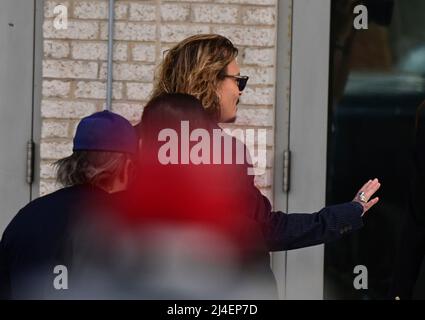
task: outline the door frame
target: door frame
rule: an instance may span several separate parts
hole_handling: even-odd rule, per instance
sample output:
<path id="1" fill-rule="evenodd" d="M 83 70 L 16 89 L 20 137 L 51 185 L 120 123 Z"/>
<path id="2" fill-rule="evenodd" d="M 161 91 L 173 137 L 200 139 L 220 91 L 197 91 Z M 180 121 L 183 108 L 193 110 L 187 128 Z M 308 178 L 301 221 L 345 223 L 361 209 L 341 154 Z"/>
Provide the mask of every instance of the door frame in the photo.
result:
<path id="1" fill-rule="evenodd" d="M 39 143 L 41 135 L 41 116 L 40 112 L 42 56 L 43 47 L 42 36 L 43 0 L 32 0 L 28 1 L 11 1 L 4 2 L 2 18 L 5 29 L 2 29 L 2 40 L 5 35 L 3 43 L 5 50 L 2 54 L 2 67 L 9 67 L 3 70 L 13 70 L 5 73 L 6 81 L 2 91 L 5 95 L 3 101 L 5 116 L 3 120 L 8 122 L 2 127 L 2 148 L 4 139 L 9 139 L 10 145 L 5 145 L 5 155 L 2 159 L 2 180 L 4 172 L 10 180 L 1 181 L 6 186 L 2 195 L 3 200 L 0 230 L 1 233 L 19 209 L 35 197 L 38 193 L 39 160 L 37 160 L 36 171 L 30 160 L 39 159 L 37 152 L 32 152 L 33 157 L 29 160 L 30 142 L 35 140 Z M 36 175 L 36 179 L 32 181 L 27 180 L 30 168 Z M 9 78 L 8 72 L 12 72 Z"/>
<path id="2" fill-rule="evenodd" d="M 31 185 L 30 194 L 31 201 L 39 196 L 40 188 L 40 155 L 41 133 L 42 120 L 41 113 L 42 87 L 43 82 L 42 75 L 43 47 L 43 32 L 44 10 L 44 0 L 34 0 L 34 41 L 33 86 L 32 131 L 32 140 L 34 143 L 34 153 L 33 176 L 33 181 Z"/>
<path id="3" fill-rule="evenodd" d="M 292 51 L 292 18 L 293 0 L 281 0 L 277 2 L 277 53 L 276 58 L 275 113 L 275 129 L 273 182 L 273 206 L 275 211 L 287 212 L 288 206 L 288 193 L 284 192 L 283 188 L 284 162 L 284 152 L 289 149 L 289 132 L 290 126 L 289 119 L 290 111 L 291 73 L 292 67 L 291 63 Z M 278 291 L 279 299 L 285 299 L 286 295 L 286 272 L 287 256 L 285 251 L 273 252 L 271 255 L 271 265 L 276 279 Z"/>
<path id="4" fill-rule="evenodd" d="M 284 61 L 277 61 L 277 75 L 275 161 L 274 184 L 275 182 L 274 199 L 275 209 L 291 213 L 298 212 L 316 212 L 326 204 L 326 173 L 329 76 L 329 53 L 331 0 L 300 0 L 294 1 L 284 0 L 279 7 L 278 44 L 278 58 Z M 289 251 L 272 255 L 272 264 L 278 284 L 280 297 L 284 299 L 323 299 L 324 277 L 324 245 Z M 290 190 L 285 194 L 282 189 L 283 160 L 282 152 L 287 149 L 291 150 L 290 173 Z M 290 24 L 288 20 L 288 8 L 292 13 Z M 290 41 L 290 45 L 284 43 Z"/>

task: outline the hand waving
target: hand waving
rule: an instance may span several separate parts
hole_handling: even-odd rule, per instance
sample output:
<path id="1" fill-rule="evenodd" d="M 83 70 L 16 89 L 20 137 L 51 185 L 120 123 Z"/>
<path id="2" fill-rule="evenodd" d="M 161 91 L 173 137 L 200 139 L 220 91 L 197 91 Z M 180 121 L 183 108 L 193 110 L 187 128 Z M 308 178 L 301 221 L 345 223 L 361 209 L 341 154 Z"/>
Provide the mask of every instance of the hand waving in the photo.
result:
<path id="1" fill-rule="evenodd" d="M 357 193 L 353 201 L 360 203 L 363 207 L 363 211 L 362 216 L 373 206 L 379 201 L 379 197 L 376 197 L 370 200 L 370 199 L 380 187 L 381 185 L 378 179 L 376 178 L 374 179 L 369 181 L 363 185 Z"/>

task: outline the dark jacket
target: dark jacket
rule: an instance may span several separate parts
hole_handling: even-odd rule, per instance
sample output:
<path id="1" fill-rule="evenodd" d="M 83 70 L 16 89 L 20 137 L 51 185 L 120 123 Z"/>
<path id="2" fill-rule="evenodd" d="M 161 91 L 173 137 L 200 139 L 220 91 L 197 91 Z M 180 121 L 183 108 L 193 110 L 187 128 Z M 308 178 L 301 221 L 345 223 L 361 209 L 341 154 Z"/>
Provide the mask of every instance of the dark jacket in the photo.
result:
<path id="1" fill-rule="evenodd" d="M 226 178 L 221 179 L 220 194 L 225 196 L 229 193 L 233 196 L 238 193 L 237 201 L 244 204 L 244 206 L 240 205 L 239 210 L 256 221 L 261 228 L 266 245 L 268 251 L 276 251 L 289 250 L 312 246 L 336 240 L 347 234 L 359 229 L 363 226 L 363 220 L 362 218 L 363 208 L 358 202 L 350 202 L 326 207 L 314 213 L 293 213 L 289 214 L 279 211 L 273 211 L 269 200 L 261 194 L 260 190 L 254 185 L 254 176 L 247 174 L 248 168 L 252 167 L 250 159 L 242 165 L 232 165 L 226 168 L 218 168 L 215 172 L 214 176 L 217 181 L 217 176 L 223 175 Z M 238 144 L 242 144 L 238 139 L 232 138 L 236 149 Z M 218 171 L 224 171 L 219 174 L 215 173 Z"/>
<path id="2" fill-rule="evenodd" d="M 261 295 L 271 298 L 276 296 L 275 281 L 270 267 L 268 251 L 287 250 L 314 245 L 338 239 L 344 234 L 355 230 L 361 226 L 361 209 L 357 203 L 349 203 L 325 208 L 314 214 L 287 214 L 280 212 L 272 212 L 269 201 L 252 185 L 249 190 L 254 193 L 249 201 L 245 198 L 244 213 L 252 216 L 238 216 L 237 213 L 241 208 L 238 203 L 242 199 L 234 199 L 238 196 L 227 189 L 229 197 L 222 195 L 222 203 L 213 197 L 204 197 L 203 192 L 196 194 L 189 194 L 191 198 L 198 197 L 200 201 L 192 201 L 193 206 L 187 202 L 185 196 L 180 201 L 172 202 L 164 201 L 165 197 L 153 198 L 149 193 L 137 198 L 143 205 L 141 210 L 148 210 L 145 206 L 154 205 L 155 209 L 147 214 L 149 222 L 139 218 L 144 215 L 138 210 L 138 223 L 134 224 L 134 217 L 117 210 L 119 220 L 113 219 L 112 227 L 103 232 L 100 228 L 94 229 L 97 234 L 94 239 L 102 240 L 102 245 L 89 247 L 89 259 L 78 251 L 87 251 L 86 242 L 89 238 L 83 236 L 79 241 L 80 245 L 75 246 L 75 226 L 90 213 L 110 210 L 117 202 L 112 202 L 108 194 L 98 189 L 85 186 L 66 188 L 35 200 L 20 210 L 5 230 L 0 245 L 0 294 L 2 299 L 53 298 L 77 298 L 84 297 L 75 289 L 74 282 L 69 280 L 69 290 L 56 290 L 52 284 L 56 276 L 53 271 L 56 265 L 67 266 L 70 279 L 82 269 L 75 267 L 74 258 L 76 253 L 84 260 L 83 265 L 90 266 L 97 255 L 100 261 L 109 255 L 108 250 L 110 245 L 106 240 L 111 234 L 110 230 L 117 229 L 122 220 L 127 220 L 135 231 L 145 232 L 135 226 L 150 226 L 152 221 L 159 222 L 168 222 L 173 221 L 180 225 L 193 221 L 209 226 L 213 226 L 227 234 L 231 234 L 232 238 L 247 254 L 243 256 L 239 284 L 248 282 L 253 274 L 261 275 L 263 283 L 268 283 L 268 292 Z M 125 297 L 152 297 L 152 291 L 139 290 Z M 107 281 L 114 278 L 113 269 L 106 265 L 102 265 L 102 269 L 108 276 Z M 177 212 L 182 208 L 200 210 L 196 212 Z M 212 210 L 207 214 L 201 214 L 206 204 Z M 134 282 L 130 271 L 127 275 L 132 279 L 124 279 L 127 283 Z M 116 292 L 108 292 L 107 297 L 116 297 Z M 97 291 L 94 295 L 86 294 L 90 298 L 99 297 Z M 227 216 L 236 219 L 223 219 L 222 212 Z M 215 187 L 206 189 L 214 194 Z M 95 223 L 101 221 L 94 215 Z M 145 289 L 142 282 L 138 288 Z M 174 209 L 167 214 L 164 210 Z M 143 269 L 143 259 L 141 266 L 133 265 Z M 180 197 L 189 190 L 184 190 Z M 208 251 L 208 244 L 203 245 Z M 188 242 L 188 247 L 194 245 Z M 157 192 L 156 188 L 150 191 Z"/>
<path id="3" fill-rule="evenodd" d="M 274 277 L 270 267 L 269 251 L 288 250 L 311 246 L 338 239 L 344 235 L 362 227 L 362 207 L 358 203 L 350 202 L 325 208 L 313 214 L 288 214 L 281 212 L 272 212 L 269 200 L 263 196 L 254 184 L 253 176 L 247 175 L 248 164 L 235 165 L 167 166 L 145 163 L 136 184 L 127 192 L 115 198 L 119 203 L 113 202 L 113 206 L 118 205 L 116 212 L 120 221 L 124 220 L 137 231 L 155 224 L 166 224 L 176 226 L 195 225 L 208 228 L 227 238 L 234 247 L 239 249 L 241 279 L 249 279 L 252 273 L 260 274 L 270 290 L 263 296 L 276 297 L 276 287 Z M 110 199 L 107 194 L 99 189 L 81 186 L 63 189 L 34 201 L 22 209 L 7 227 L 0 245 L 0 281 L 2 297 L 20 298 L 43 297 L 59 297 L 70 293 L 56 290 L 52 284 L 55 277 L 53 270 L 56 265 L 70 266 L 70 273 L 74 265 L 73 255 L 69 252 L 85 249 L 84 245 L 75 247 L 75 235 L 73 226 L 88 212 L 102 211 L 110 206 Z M 209 243 L 201 243 L 206 252 L 211 248 Z M 188 242 L 186 247 L 191 248 L 195 244 Z M 148 259 L 138 261 L 143 265 Z M 92 251 L 96 254 L 98 248 L 94 247 Z M 155 160 L 157 156 L 156 150 L 153 154 Z"/>
<path id="4" fill-rule="evenodd" d="M 200 222 L 209 225 L 224 225 L 226 234 L 230 235 L 238 247 L 253 259 L 248 259 L 263 276 L 270 285 L 270 297 L 276 297 L 276 286 L 274 277 L 270 267 L 269 252 L 302 248 L 336 240 L 347 234 L 359 229 L 363 226 L 362 216 L 363 208 L 359 203 L 352 202 L 326 207 L 313 214 L 299 213 L 289 214 L 273 211 L 269 201 L 254 184 L 254 176 L 248 175 L 249 161 L 239 164 L 224 164 L 224 145 L 221 153 L 222 157 L 221 164 L 184 165 L 180 164 L 163 165 L 158 163 L 158 153 L 161 143 L 153 140 L 151 145 L 142 149 L 142 161 L 140 175 L 128 194 L 128 198 L 124 202 L 134 211 L 133 216 L 141 215 L 143 219 L 156 219 L 181 223 Z M 242 146 L 239 140 L 232 138 L 233 152 Z M 222 130 L 213 124 L 212 129 Z M 209 250 L 207 244 L 204 250 Z M 212 145 L 210 155 L 213 150 Z M 243 144 L 242 149 L 246 148 Z"/>
<path id="5" fill-rule="evenodd" d="M 0 298 L 5 299 L 59 298 L 64 297 L 69 293 L 65 290 L 56 290 L 53 285 L 54 278 L 58 275 L 54 273 L 55 266 L 62 265 L 72 269 L 70 258 L 73 226 L 78 221 L 80 214 L 86 213 L 95 207 L 99 208 L 107 203 L 109 194 L 97 188 L 86 186 L 76 186 L 59 190 L 53 193 L 39 198 L 31 202 L 19 211 L 4 231 L 0 244 Z"/>

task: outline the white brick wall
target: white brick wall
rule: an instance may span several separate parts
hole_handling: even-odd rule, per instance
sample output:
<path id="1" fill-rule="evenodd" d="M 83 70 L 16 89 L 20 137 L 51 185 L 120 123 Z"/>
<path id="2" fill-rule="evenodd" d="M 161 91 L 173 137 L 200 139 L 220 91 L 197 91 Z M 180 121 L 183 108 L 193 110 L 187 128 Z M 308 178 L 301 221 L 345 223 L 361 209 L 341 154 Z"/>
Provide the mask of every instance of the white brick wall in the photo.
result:
<path id="1" fill-rule="evenodd" d="M 47 18 L 53 18 L 54 16 L 54 10 L 55 6 L 60 5 L 60 4 L 66 6 L 68 9 L 70 6 L 70 2 L 72 1 L 66 0 L 63 1 L 59 0 L 45 0 L 44 3 L 44 17 Z"/>
<path id="2" fill-rule="evenodd" d="M 107 44 L 105 41 L 99 42 L 75 41 L 71 41 L 71 58 L 77 60 L 107 60 Z M 114 50 L 113 55 L 114 61 L 126 61 L 128 57 L 128 47 L 127 43 L 114 43 Z"/>
<path id="3" fill-rule="evenodd" d="M 47 58 L 65 58 L 69 56 L 70 49 L 69 47 L 69 43 L 64 41 L 49 40 L 45 40 L 44 43 L 44 57 Z"/>
<path id="4" fill-rule="evenodd" d="M 265 66 L 274 66 L 274 62 L 275 48 L 246 48 L 244 51 L 243 55 L 244 59 L 244 63 L 248 65 L 256 65 L 264 67 Z"/>
<path id="5" fill-rule="evenodd" d="M 42 93 L 44 97 L 57 97 L 64 98 L 69 97 L 71 85 L 72 84 L 68 81 L 52 80 L 47 80 L 43 81 L 42 89 Z"/>
<path id="6" fill-rule="evenodd" d="M 47 160 L 55 160 L 60 159 L 67 156 L 71 154 L 72 150 L 72 145 L 71 141 L 53 141 L 47 140 L 43 142 L 42 142 L 40 147 L 40 151 L 42 159 Z"/>
<path id="7" fill-rule="evenodd" d="M 116 22 L 114 25 L 114 40 L 139 41 L 156 41 L 156 25 L 152 24 L 136 22 Z M 100 38 L 103 40 L 107 40 L 108 30 L 108 26 L 107 22 L 103 22 L 105 23 L 101 23 Z"/>
<path id="8" fill-rule="evenodd" d="M 41 137 L 44 138 L 54 138 L 56 137 L 61 138 L 65 138 L 69 137 L 69 122 L 67 121 L 47 120 L 43 122 L 42 126 L 42 130 Z"/>
<path id="9" fill-rule="evenodd" d="M 95 102 L 77 101 L 55 100 L 44 98 L 41 105 L 41 115 L 43 119 L 53 118 L 72 119 L 79 119 L 90 114 L 94 112 L 98 109 Z"/>
<path id="10" fill-rule="evenodd" d="M 156 45 L 154 44 L 138 43 L 131 46 L 132 57 L 133 61 L 154 62 L 155 62 L 156 58 Z"/>
<path id="11" fill-rule="evenodd" d="M 138 83 L 128 82 L 126 86 L 127 90 L 127 98 L 131 100 L 139 100 L 144 101 L 148 100 L 151 92 L 152 92 L 153 88 L 153 84 L 151 83 Z"/>
<path id="12" fill-rule="evenodd" d="M 190 4 L 179 3 L 177 4 L 162 4 L 160 8 L 161 20 L 164 21 L 187 21 L 190 15 Z"/>
<path id="13" fill-rule="evenodd" d="M 115 63 L 113 66 L 113 74 L 114 80 L 120 80 L 139 81 L 152 82 L 154 78 L 155 66 L 153 65 L 149 65 L 137 63 Z M 107 63 L 102 63 L 99 78 L 102 79 L 107 79 Z"/>
<path id="14" fill-rule="evenodd" d="M 269 46 L 273 46 L 275 42 L 275 29 L 266 27 L 242 26 L 215 26 L 211 29 L 213 33 L 217 33 L 225 36 L 232 40 L 233 43 L 237 46 L 252 46 L 256 47 Z"/>
<path id="15" fill-rule="evenodd" d="M 69 78 L 92 79 L 96 79 L 98 74 L 98 63 L 94 62 L 79 61 L 61 60 L 47 60 L 47 59 L 43 61 L 43 77 L 48 78 Z"/>
<path id="16" fill-rule="evenodd" d="M 106 82 L 96 81 L 78 81 L 76 84 L 76 89 L 73 95 L 77 98 L 99 99 L 103 99 L 106 95 Z M 123 89 L 123 84 L 120 82 L 113 82 L 112 97 L 114 99 L 122 99 L 123 97 L 122 93 Z"/>
<path id="17" fill-rule="evenodd" d="M 155 4 L 151 4 L 136 2 L 131 2 L 130 5 L 129 12 L 130 12 L 129 16 L 129 20 L 132 21 L 155 21 L 156 19 L 156 6 Z"/>
<path id="18" fill-rule="evenodd" d="M 74 18 L 83 19 L 108 19 L 108 2 L 102 1 L 74 1 L 74 7 L 73 14 Z M 117 20 L 124 19 L 127 17 L 127 4 L 118 2 L 116 2 L 115 7 L 114 13 Z"/>
<path id="19" fill-rule="evenodd" d="M 112 110 L 126 118 L 133 123 L 137 123 L 141 118 L 141 117 L 143 110 L 144 105 L 141 103 L 113 103 L 112 106 Z"/>
<path id="20" fill-rule="evenodd" d="M 160 26 L 160 41 L 172 43 L 180 41 L 190 36 L 195 34 L 210 33 L 211 31 L 210 26 L 206 25 L 199 24 L 190 24 L 186 25 L 178 24 L 165 24 Z"/>
<path id="21" fill-rule="evenodd" d="M 55 177 L 56 171 L 53 165 L 54 162 L 52 161 L 43 161 L 40 166 L 40 174 L 41 178 L 46 179 L 54 179 Z"/>
<path id="22" fill-rule="evenodd" d="M 193 5 L 193 12 L 192 21 L 201 23 L 234 24 L 238 22 L 239 18 L 239 8 L 236 6 L 210 5 L 212 4 L 201 4 L 197 5 Z"/>
<path id="23" fill-rule="evenodd" d="M 263 8 L 253 7 L 243 8 L 243 13 L 242 20 L 243 24 L 250 25 L 255 25 L 259 24 L 266 25 L 273 25 L 275 24 L 276 12 L 275 8 L 269 8 L 271 7 Z"/>
<path id="24" fill-rule="evenodd" d="M 141 0 L 117 0 L 115 5 L 114 62 L 113 102 L 112 109 L 134 123 L 138 121 L 151 92 L 155 67 L 161 60 L 163 51 L 184 38 L 199 33 L 218 33 L 230 38 L 241 51 L 238 60 L 242 73 L 250 76 L 247 88 L 242 96 L 236 123 L 227 127 L 234 128 L 261 128 L 267 130 L 267 169 L 265 174 L 256 178 L 256 182 L 262 192 L 270 198 L 272 194 L 274 121 L 276 25 L 277 21 L 276 8 L 277 0 Z M 103 108 L 105 104 L 106 91 L 108 14 L 108 0 L 46 0 L 44 7 L 45 20 L 43 26 L 44 46 L 42 103 L 41 107 L 42 133 L 40 176 L 40 194 L 46 194 L 58 188 L 54 181 L 55 173 L 51 164 L 56 160 L 70 154 L 72 146 L 72 137 L 79 119 Z M 68 7 L 68 30 L 56 30 L 53 25 L 54 17 L 53 9 L 58 3 Z"/>
<path id="25" fill-rule="evenodd" d="M 73 20 L 69 19 L 67 29 L 55 29 L 53 19 L 45 19 L 43 26 L 43 32 L 45 38 L 58 39 L 94 39 L 98 38 L 99 34 L 99 22 L 86 21 L 82 20 Z"/>

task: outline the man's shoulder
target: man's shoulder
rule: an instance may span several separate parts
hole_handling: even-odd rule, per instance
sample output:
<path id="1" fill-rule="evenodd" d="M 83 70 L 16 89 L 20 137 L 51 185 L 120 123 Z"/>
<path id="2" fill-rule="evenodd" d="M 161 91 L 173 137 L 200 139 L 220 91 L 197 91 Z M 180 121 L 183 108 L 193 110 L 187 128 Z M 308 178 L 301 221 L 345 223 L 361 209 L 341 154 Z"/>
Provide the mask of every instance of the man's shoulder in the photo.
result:
<path id="1" fill-rule="evenodd" d="M 71 209 L 85 202 L 89 203 L 90 198 L 103 194 L 90 188 L 79 186 L 72 186 L 59 189 L 49 194 L 40 197 L 31 201 L 19 210 L 7 227 L 4 233 L 4 237 L 8 234 L 13 234 L 18 230 L 25 232 L 28 228 L 45 223 L 49 220 L 56 221 L 64 218 Z"/>
<path id="2" fill-rule="evenodd" d="M 41 206 L 46 205 L 50 205 L 54 203 L 64 204 L 64 202 L 68 201 L 72 202 L 80 199 L 100 197 L 106 197 L 108 194 L 104 191 L 96 187 L 91 186 L 87 185 L 77 185 L 75 186 L 65 187 L 57 190 L 49 194 L 40 197 L 33 200 L 21 209 L 27 209 Z"/>
<path id="3" fill-rule="evenodd" d="M 21 208 L 13 218 L 5 230 L 4 235 L 11 233 L 17 227 L 24 221 L 32 221 L 36 222 L 40 217 L 42 215 L 46 213 L 45 208 L 53 204 L 51 203 L 58 202 L 68 193 L 70 188 L 63 188 L 46 195 L 42 196 L 31 201 Z"/>
<path id="4" fill-rule="evenodd" d="M 62 206 L 67 199 L 71 200 L 76 197 L 82 195 L 80 188 L 75 186 L 67 187 L 59 189 L 53 192 L 39 197 L 31 201 L 23 207 L 20 210 L 18 214 L 22 214 L 28 212 L 41 212 L 40 209 L 53 206 L 62 204 Z"/>

